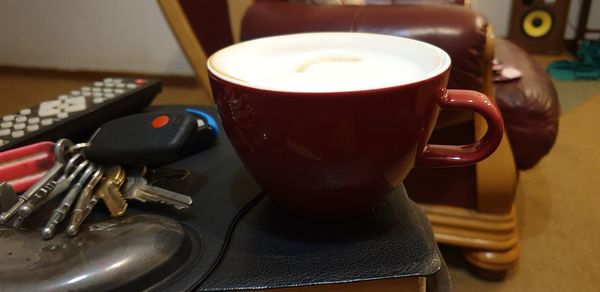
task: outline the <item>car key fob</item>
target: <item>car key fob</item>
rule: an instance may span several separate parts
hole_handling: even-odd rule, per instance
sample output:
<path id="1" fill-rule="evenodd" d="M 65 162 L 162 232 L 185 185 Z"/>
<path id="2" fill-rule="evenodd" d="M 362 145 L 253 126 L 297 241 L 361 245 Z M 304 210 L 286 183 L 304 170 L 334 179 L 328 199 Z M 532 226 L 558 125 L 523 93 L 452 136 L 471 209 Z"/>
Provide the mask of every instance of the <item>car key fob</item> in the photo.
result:
<path id="1" fill-rule="evenodd" d="M 216 124 L 209 115 L 180 111 L 158 112 L 150 112 L 128 116 L 110 121 L 101 126 L 90 141 L 90 146 L 85 151 L 85 155 L 94 162 L 106 164 L 117 164 L 125 167 L 140 166 L 159 166 L 175 161 L 211 146 L 217 138 Z"/>

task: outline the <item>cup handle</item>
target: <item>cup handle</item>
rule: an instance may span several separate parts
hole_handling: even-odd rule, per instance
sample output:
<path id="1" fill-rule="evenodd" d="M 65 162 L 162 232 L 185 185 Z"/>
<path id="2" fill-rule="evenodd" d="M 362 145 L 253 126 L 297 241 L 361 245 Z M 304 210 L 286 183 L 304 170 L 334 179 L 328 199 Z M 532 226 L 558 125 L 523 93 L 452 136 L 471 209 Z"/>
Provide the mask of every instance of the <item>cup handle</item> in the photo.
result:
<path id="1" fill-rule="evenodd" d="M 464 109 L 471 110 L 483 116 L 488 126 L 487 131 L 482 139 L 471 144 L 461 145 L 441 145 L 427 144 L 421 154 L 417 157 L 416 164 L 417 167 L 437 167 L 460 166 L 472 165 L 484 159 L 493 153 L 499 145 L 503 135 L 503 129 L 504 127 L 502 117 L 497 107 L 483 94 L 475 91 L 467 90 L 447 90 L 447 93 L 437 100 L 438 105 L 443 109 Z"/>

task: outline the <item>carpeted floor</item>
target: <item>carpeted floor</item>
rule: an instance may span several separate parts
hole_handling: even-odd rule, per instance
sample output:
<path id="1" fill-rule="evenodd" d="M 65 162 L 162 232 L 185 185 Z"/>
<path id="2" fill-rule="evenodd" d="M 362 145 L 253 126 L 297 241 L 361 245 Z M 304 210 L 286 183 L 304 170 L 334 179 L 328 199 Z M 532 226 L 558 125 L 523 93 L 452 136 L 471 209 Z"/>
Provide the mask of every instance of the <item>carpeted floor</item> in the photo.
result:
<path id="1" fill-rule="evenodd" d="M 572 110 L 600 92 L 600 81 L 587 81 L 583 80 L 577 81 L 565 81 L 553 80 L 559 94 L 559 99 L 561 103 L 561 108 L 563 113 L 567 112 Z"/>
<path id="2" fill-rule="evenodd" d="M 561 106 L 562 113 L 565 113 L 575 108 L 594 96 L 600 94 L 600 81 L 594 80 L 561 81 L 560 80 L 552 79 L 553 82 L 557 90 Z M 537 62 L 545 68 L 551 63 L 557 60 L 574 60 L 573 56 L 565 52 L 564 54 L 557 56 L 538 55 L 533 57 Z"/>
<path id="3" fill-rule="evenodd" d="M 575 101 L 569 100 L 565 113 L 561 116 L 559 136 L 553 151 L 532 169 L 521 173 L 516 202 L 518 210 L 522 258 L 517 267 L 507 275 L 506 279 L 497 282 L 482 280 L 474 276 L 466 269 L 462 258 L 456 256 L 456 250 L 445 248 L 455 291 L 600 291 L 600 250 L 597 246 L 600 241 L 600 153 L 600 132 L 596 124 L 600 111 L 600 95 Z M 93 81 L 93 79 L 54 77 L 32 74 L 10 74 L 0 72 L 0 115 L 16 111 Z M 160 104 L 178 103 L 187 104 L 206 103 L 209 99 L 202 89 L 193 85 L 174 85 L 167 83 L 155 103 Z M 581 84 L 557 85 L 560 94 L 564 97 L 582 88 Z M 587 93 L 578 95 L 600 94 L 599 82 Z"/>

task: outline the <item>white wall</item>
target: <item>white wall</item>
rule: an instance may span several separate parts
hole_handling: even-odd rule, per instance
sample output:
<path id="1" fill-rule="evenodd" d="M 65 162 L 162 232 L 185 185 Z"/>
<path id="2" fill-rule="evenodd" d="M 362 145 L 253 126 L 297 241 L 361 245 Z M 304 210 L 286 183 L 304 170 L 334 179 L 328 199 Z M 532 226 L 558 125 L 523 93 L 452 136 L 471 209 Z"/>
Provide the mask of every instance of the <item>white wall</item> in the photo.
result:
<path id="1" fill-rule="evenodd" d="M 81 70 L 137 72 L 145 73 L 193 76 L 192 71 L 169 28 L 155 0 L 22 0 L 0 0 L 0 64 L 32 67 L 55 68 L 67 70 Z M 511 5 L 512 0 L 472 0 L 472 6 L 486 15 L 493 25 L 498 36 L 508 36 Z M 572 0 L 568 27 L 566 33 L 569 38 L 573 38 L 581 0 Z M 600 29 L 600 1 L 593 1 L 592 10 L 590 14 L 590 25 Z"/>
<path id="2" fill-rule="evenodd" d="M 53 0 L 49 1 L 39 0 L 0 0 L 0 64 L 73 70 L 100 70 L 193 76 L 193 73 L 169 28 L 155 0 Z"/>
<path id="3" fill-rule="evenodd" d="M 511 7 L 512 0 L 471 0 L 471 4 L 474 9 L 484 14 L 492 25 L 496 35 L 502 37 L 508 36 L 509 30 L 509 23 L 510 19 Z"/>

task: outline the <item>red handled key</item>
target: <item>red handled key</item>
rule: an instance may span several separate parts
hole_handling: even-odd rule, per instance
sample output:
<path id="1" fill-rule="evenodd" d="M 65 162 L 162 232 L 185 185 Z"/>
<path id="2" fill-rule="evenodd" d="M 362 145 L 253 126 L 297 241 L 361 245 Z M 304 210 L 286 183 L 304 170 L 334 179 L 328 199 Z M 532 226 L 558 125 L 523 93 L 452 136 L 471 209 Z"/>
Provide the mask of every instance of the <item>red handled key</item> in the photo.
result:
<path id="1" fill-rule="evenodd" d="M 33 185 L 37 180 L 43 176 L 46 171 L 54 165 L 56 158 L 53 149 L 55 143 L 51 142 L 39 142 L 37 143 L 1 152 L 0 153 L 0 181 L 4 181 L 11 185 L 17 193 L 23 192 Z"/>

